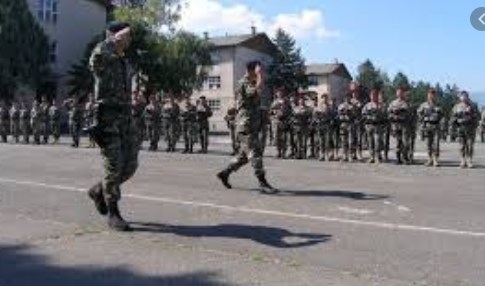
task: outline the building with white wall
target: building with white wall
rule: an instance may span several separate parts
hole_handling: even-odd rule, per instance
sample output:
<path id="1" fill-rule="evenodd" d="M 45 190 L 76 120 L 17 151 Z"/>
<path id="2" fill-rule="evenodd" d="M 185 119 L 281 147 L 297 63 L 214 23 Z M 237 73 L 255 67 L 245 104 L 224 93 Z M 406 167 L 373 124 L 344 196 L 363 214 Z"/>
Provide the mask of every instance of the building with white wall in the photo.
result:
<path id="1" fill-rule="evenodd" d="M 345 97 L 349 89 L 349 86 L 352 80 L 352 77 L 346 67 L 343 63 L 335 63 L 333 64 L 311 64 L 307 66 L 306 71 L 310 84 L 308 90 L 312 92 L 316 92 L 319 96 L 325 92 L 335 99 L 337 103 L 341 103 Z"/>

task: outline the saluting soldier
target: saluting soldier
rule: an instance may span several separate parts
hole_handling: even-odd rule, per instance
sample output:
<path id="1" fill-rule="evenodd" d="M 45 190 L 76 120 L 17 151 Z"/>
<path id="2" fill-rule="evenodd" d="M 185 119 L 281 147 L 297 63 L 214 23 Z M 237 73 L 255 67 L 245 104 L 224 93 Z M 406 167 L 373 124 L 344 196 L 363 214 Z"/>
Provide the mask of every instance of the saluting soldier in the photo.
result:
<path id="1" fill-rule="evenodd" d="M 440 145 L 441 134 L 440 129 L 440 124 L 443 117 L 443 113 L 441 108 L 438 103 L 436 92 L 433 88 L 428 91 L 428 97 L 426 102 L 422 103 L 418 110 L 418 115 L 422 130 L 427 143 L 428 159 L 425 166 L 432 166 L 439 167 Z"/>

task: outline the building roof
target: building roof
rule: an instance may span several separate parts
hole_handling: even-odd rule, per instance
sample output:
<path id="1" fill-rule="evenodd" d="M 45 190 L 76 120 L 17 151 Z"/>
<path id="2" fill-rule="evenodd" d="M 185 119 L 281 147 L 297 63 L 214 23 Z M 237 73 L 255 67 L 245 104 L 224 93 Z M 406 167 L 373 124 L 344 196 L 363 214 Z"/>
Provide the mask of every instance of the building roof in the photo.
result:
<path id="1" fill-rule="evenodd" d="M 349 72 L 345 65 L 342 63 L 334 63 L 332 64 L 311 64 L 307 65 L 306 70 L 306 74 L 309 75 L 327 75 L 334 74 L 342 76 L 347 78 L 352 79 L 352 77 Z"/>
<path id="2" fill-rule="evenodd" d="M 217 37 L 212 37 L 207 40 L 216 48 L 221 48 L 241 46 L 247 47 L 271 55 L 275 55 L 277 51 L 277 48 L 273 42 L 269 38 L 266 33 L 258 33 L 254 34 L 250 34 L 236 35 Z"/>

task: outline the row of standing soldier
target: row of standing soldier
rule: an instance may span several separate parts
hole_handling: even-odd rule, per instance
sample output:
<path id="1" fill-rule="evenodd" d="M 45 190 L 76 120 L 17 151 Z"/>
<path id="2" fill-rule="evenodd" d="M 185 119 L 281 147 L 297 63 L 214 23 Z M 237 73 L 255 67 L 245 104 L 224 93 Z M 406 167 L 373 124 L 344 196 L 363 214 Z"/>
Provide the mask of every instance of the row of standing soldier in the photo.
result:
<path id="1" fill-rule="evenodd" d="M 429 90 L 427 100 L 417 108 L 410 104 L 405 90 L 397 89 L 396 98 L 387 106 L 382 91 L 372 90 L 369 102 L 364 102 L 356 90 L 352 90 L 341 104 L 337 106 L 329 95 L 323 94 L 319 100 L 313 100 L 313 106 L 308 106 L 304 96 L 294 97 L 293 101 L 288 98 L 282 89 L 278 89 L 270 110 L 271 122 L 278 158 L 282 159 L 287 158 L 306 159 L 309 145 L 310 158 L 318 158 L 323 161 L 341 160 L 350 162 L 363 159 L 362 152 L 365 146 L 369 151 L 368 163 L 378 163 L 389 160 L 390 138 L 395 137 L 396 160 L 398 164 L 413 164 L 416 136 L 418 127 L 426 143 L 428 154 L 427 166 L 439 166 L 440 144 L 444 134 L 443 125 L 445 118 L 434 90 Z M 449 119 L 460 141 L 461 167 L 473 167 L 473 146 L 480 116 L 477 106 L 470 101 L 467 92 L 461 92 L 460 102 L 454 107 Z M 234 109 L 229 109 L 225 119 L 231 132 L 233 148 L 235 153 L 238 147 L 234 135 Z M 485 114 L 482 114 L 481 127 L 481 134 L 484 134 L 485 124 Z"/>

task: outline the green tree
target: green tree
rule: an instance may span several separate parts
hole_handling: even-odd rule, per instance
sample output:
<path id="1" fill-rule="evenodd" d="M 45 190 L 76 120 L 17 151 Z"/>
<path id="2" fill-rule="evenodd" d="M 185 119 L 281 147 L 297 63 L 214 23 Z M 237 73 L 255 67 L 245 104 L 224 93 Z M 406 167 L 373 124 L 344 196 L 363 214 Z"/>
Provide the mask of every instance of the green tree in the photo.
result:
<path id="1" fill-rule="evenodd" d="M 382 72 L 378 70 L 372 62 L 368 59 L 358 67 L 358 74 L 356 78 L 360 85 L 364 87 L 367 92 L 372 89 L 381 89 L 384 83 L 382 77 Z"/>
<path id="2" fill-rule="evenodd" d="M 410 81 L 408 77 L 402 72 L 398 72 L 395 76 L 393 80 L 393 85 L 395 89 L 401 88 L 402 89 L 410 89 L 411 87 Z"/>
<path id="3" fill-rule="evenodd" d="M 267 82 L 270 88 L 273 89 L 277 87 L 284 87 L 286 91 L 291 93 L 295 92 L 300 88 L 306 88 L 308 85 L 308 80 L 306 75 L 305 60 L 301 54 L 301 50 L 296 47 L 296 43 L 293 37 L 282 29 L 278 29 L 273 40 L 277 47 L 278 51 L 273 63 L 269 66 Z"/>
<path id="4" fill-rule="evenodd" d="M 0 97 L 8 100 L 12 98 L 18 85 L 26 85 L 36 90 L 43 82 L 43 78 L 49 74 L 49 42 L 47 37 L 30 12 L 26 0 L 2 0 L 0 3 Z"/>

